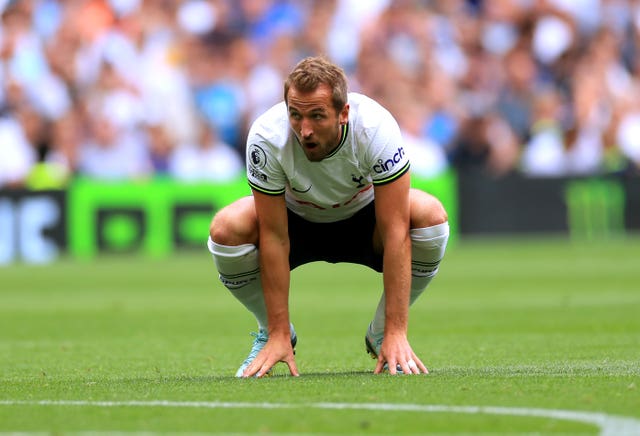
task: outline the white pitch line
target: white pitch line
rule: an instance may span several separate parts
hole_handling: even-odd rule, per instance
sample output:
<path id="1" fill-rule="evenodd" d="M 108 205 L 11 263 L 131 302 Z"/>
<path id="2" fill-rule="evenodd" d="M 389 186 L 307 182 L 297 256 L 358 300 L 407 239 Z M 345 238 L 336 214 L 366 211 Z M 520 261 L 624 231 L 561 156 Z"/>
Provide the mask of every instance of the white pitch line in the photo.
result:
<path id="1" fill-rule="evenodd" d="M 611 415 L 605 413 L 549 409 L 505 407 L 483 406 L 459 406 L 381 403 L 332 403 L 328 402 L 306 403 L 232 402 L 207 402 L 203 401 L 185 402 L 157 400 L 153 401 L 95 401 L 73 400 L 0 400 L 0 405 L 9 406 L 71 406 L 94 407 L 154 407 L 187 408 L 234 409 L 293 409 L 298 408 L 350 410 L 380 410 L 400 412 L 442 413 L 483 414 L 536 417 L 577 422 L 594 425 L 599 429 L 601 436 L 640 436 L 640 420 L 635 418 Z"/>

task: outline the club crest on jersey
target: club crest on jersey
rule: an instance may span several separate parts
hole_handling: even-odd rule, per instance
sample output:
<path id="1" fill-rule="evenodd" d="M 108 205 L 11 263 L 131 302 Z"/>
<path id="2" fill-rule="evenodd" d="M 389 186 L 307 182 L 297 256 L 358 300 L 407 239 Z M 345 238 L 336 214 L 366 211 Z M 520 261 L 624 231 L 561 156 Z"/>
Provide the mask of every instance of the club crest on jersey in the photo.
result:
<path id="1" fill-rule="evenodd" d="M 355 188 L 361 188 L 365 186 L 363 182 L 364 177 L 362 176 L 357 176 L 353 174 L 352 175 L 352 181 L 357 184 L 357 187 Z"/>
<path id="2" fill-rule="evenodd" d="M 259 145 L 255 144 L 250 144 L 248 154 L 251 166 L 257 169 L 261 169 L 265 167 L 267 162 L 267 157 L 264 151 Z"/>
<path id="3" fill-rule="evenodd" d="M 387 172 L 391 170 L 396 164 L 400 163 L 402 159 L 405 155 L 404 147 L 399 147 L 393 157 L 388 159 L 384 161 L 380 158 L 377 163 L 373 167 L 374 171 L 379 174 Z"/>

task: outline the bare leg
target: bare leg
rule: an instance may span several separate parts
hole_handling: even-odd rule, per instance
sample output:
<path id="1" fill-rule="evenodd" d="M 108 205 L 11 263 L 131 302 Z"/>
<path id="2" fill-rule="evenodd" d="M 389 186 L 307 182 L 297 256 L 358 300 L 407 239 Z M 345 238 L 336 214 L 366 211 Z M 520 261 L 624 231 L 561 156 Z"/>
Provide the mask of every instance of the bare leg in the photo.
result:
<path id="1" fill-rule="evenodd" d="M 253 197 L 244 197 L 225 207 L 218 212 L 213 219 L 210 226 L 210 237 L 214 242 L 225 245 L 258 244 L 258 224 Z"/>
<path id="2" fill-rule="evenodd" d="M 252 197 L 245 197 L 220 210 L 212 220 L 208 245 L 219 273 L 219 279 L 235 298 L 243 304 L 256 318 L 259 329 L 266 331 L 267 325 L 266 309 L 261 285 L 257 245 L 258 239 L 258 229 L 256 213 Z"/>
<path id="3" fill-rule="evenodd" d="M 440 262 L 444 255 L 449 234 L 449 229 L 446 212 L 439 200 L 431 195 L 419 190 L 414 189 L 410 190 L 410 234 L 412 246 L 412 272 L 410 305 L 422 294 L 437 272 Z M 385 297 L 384 292 L 376 309 L 374 319 L 369 328 L 369 334 L 381 337 L 384 331 L 385 311 Z"/>

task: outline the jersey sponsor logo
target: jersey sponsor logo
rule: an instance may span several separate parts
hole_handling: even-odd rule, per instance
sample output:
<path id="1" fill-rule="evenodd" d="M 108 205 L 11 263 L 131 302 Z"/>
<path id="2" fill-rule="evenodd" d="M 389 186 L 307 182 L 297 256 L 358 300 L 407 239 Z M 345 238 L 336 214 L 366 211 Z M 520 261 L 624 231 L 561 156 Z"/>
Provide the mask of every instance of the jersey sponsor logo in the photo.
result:
<path id="1" fill-rule="evenodd" d="M 267 157 L 264 151 L 259 145 L 255 144 L 251 144 L 248 151 L 249 159 L 251 166 L 257 169 L 261 169 L 265 167 L 267 162 Z"/>
<path id="2" fill-rule="evenodd" d="M 402 159 L 405 155 L 404 147 L 399 147 L 393 157 L 388 159 L 384 161 L 380 158 L 377 163 L 373 167 L 373 169 L 376 173 L 381 174 L 390 171 L 396 164 L 400 163 Z"/>
<path id="3" fill-rule="evenodd" d="M 255 168 L 251 167 L 249 169 L 250 176 L 254 178 L 263 181 L 261 182 L 266 182 L 269 180 L 268 179 L 267 175 Z"/>

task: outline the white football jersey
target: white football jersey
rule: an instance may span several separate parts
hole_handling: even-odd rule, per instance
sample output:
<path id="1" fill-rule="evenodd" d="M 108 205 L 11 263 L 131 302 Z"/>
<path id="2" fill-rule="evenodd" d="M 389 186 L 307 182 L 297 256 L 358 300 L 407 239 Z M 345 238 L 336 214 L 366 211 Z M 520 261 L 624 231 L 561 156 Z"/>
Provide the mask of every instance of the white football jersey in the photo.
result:
<path id="1" fill-rule="evenodd" d="M 373 186 L 391 182 L 409 170 L 409 158 L 403 144 L 399 126 L 391 114 L 377 102 L 361 94 L 349 92 L 349 122 L 343 126 L 342 137 L 339 145 L 330 155 L 318 162 L 312 162 L 307 159 L 289 124 L 287 108 L 284 102 L 277 104 L 260 116 L 252 125 L 247 141 L 247 175 L 250 186 L 257 191 L 271 195 L 285 195 L 287 207 L 293 212 L 312 222 L 332 222 L 348 218 L 373 200 L 374 195 Z"/>

